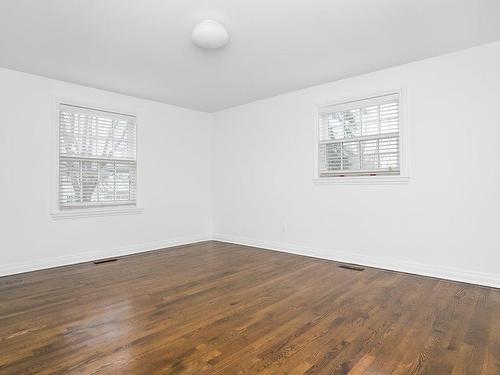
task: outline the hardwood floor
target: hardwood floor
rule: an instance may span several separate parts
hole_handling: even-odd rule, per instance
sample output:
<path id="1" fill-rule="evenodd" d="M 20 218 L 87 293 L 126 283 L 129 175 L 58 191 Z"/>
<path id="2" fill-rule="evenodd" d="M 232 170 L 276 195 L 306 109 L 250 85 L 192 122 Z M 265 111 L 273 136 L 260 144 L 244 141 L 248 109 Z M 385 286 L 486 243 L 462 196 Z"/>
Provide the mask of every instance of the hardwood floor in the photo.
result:
<path id="1" fill-rule="evenodd" d="M 216 242 L 209 242 L 120 258 L 117 262 L 96 265 L 89 263 L 0 278 L 0 374 L 365 374 L 500 374 L 500 290 L 369 268 L 361 272 L 341 268 L 334 262 Z"/>

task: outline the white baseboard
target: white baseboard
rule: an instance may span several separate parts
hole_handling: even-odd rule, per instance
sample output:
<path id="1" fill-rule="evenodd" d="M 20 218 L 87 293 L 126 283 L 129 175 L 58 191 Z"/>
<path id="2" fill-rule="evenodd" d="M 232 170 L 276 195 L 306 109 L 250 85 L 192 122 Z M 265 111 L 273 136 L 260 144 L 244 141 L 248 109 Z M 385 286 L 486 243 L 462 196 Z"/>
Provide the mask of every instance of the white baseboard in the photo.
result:
<path id="1" fill-rule="evenodd" d="M 212 240 L 250 246 L 263 249 L 278 251 L 336 261 L 357 264 L 408 273 L 493 287 L 500 288 L 500 275 L 475 272 L 466 270 L 426 264 L 374 257 L 355 253 L 315 248 L 286 243 L 253 239 L 230 235 L 219 234 L 212 236 L 207 235 L 192 236 L 152 242 L 88 252 L 83 252 L 64 256 L 41 259 L 35 261 L 0 265 L 0 276 L 4 276 L 67 265 L 75 264 L 110 257 L 114 257 L 155 250 Z"/>
<path id="2" fill-rule="evenodd" d="M 408 273 L 445 279 L 498 288 L 500 288 L 500 275 L 483 273 L 434 265 L 425 264 L 367 256 L 361 254 L 324 249 L 313 248 L 286 243 L 270 241 L 266 241 L 221 234 L 214 235 L 214 240 L 255 247 L 270 250 L 280 251 L 295 254 L 367 266 Z"/>
<path id="3" fill-rule="evenodd" d="M 211 239 L 209 235 L 204 236 L 192 236 L 145 243 L 128 246 L 98 250 L 99 251 L 84 252 L 63 256 L 47 258 L 28 262 L 5 264 L 0 265 L 0 276 L 4 276 L 27 272 L 44 269 L 80 263 L 104 258 L 121 256 L 148 251 L 156 250 L 176 246 L 206 241 Z"/>

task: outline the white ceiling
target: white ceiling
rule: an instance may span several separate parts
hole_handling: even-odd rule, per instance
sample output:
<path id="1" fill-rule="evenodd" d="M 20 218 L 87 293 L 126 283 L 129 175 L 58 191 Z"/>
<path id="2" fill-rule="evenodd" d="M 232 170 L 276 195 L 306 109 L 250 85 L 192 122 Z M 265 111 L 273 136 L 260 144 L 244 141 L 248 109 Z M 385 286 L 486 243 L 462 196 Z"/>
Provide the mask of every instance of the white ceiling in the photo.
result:
<path id="1" fill-rule="evenodd" d="M 437 55 L 500 39 L 500 0 L 149 0 L 0 0 L 0 66 L 117 92 L 210 112 L 298 89 Z M 225 24 L 231 35 L 231 42 L 223 50 L 213 51 L 200 50 L 190 42 L 191 29 L 199 20 L 213 18 Z"/>

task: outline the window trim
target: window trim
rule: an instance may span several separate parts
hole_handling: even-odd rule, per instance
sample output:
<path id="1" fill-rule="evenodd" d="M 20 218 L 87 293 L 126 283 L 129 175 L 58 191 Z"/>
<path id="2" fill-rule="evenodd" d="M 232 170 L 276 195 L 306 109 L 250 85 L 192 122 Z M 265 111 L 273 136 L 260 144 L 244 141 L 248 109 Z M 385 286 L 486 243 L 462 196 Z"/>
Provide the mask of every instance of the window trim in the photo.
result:
<path id="1" fill-rule="evenodd" d="M 407 91 L 404 87 L 398 89 L 386 90 L 375 92 L 369 92 L 351 97 L 334 99 L 317 103 L 314 109 L 314 169 L 312 181 L 315 185 L 348 184 L 406 184 L 410 181 L 408 157 L 408 127 L 407 104 Z M 331 106 L 338 106 L 352 102 L 368 100 L 375 97 L 397 94 L 399 97 L 399 144 L 400 172 L 398 175 L 388 174 L 382 174 L 374 176 L 360 175 L 346 173 L 346 176 L 334 176 L 320 177 L 319 142 L 319 129 L 320 113 L 321 109 Z"/>
<path id="2" fill-rule="evenodd" d="M 103 107 L 99 104 L 89 102 L 84 100 L 55 97 L 52 101 L 53 111 L 52 128 L 50 133 L 51 141 L 51 161 L 50 188 L 51 200 L 49 213 L 51 218 L 55 220 L 63 219 L 93 217 L 123 215 L 138 214 L 143 212 L 142 202 L 140 198 L 140 181 L 142 180 L 140 172 L 140 162 L 138 142 L 139 138 L 139 123 L 138 116 L 127 110 L 116 108 Z M 95 206 L 82 206 L 77 208 L 61 210 L 59 204 L 59 126 L 59 113 L 61 104 L 92 109 L 99 111 L 110 112 L 136 117 L 136 199 L 135 204 L 123 204 Z"/>

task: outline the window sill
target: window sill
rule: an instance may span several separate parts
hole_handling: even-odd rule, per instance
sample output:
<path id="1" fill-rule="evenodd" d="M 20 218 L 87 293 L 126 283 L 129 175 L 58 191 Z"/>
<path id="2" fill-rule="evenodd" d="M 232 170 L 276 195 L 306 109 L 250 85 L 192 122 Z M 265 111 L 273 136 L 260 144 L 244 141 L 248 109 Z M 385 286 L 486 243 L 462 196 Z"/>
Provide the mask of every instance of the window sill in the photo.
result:
<path id="1" fill-rule="evenodd" d="M 51 212 L 52 219 L 57 220 L 61 219 L 82 218 L 90 217 L 113 216 L 128 215 L 135 214 L 139 214 L 143 212 L 143 208 L 135 207 L 116 207 L 94 208 L 86 208 L 70 209 Z"/>
<path id="2" fill-rule="evenodd" d="M 342 184 L 347 185 L 351 184 L 366 185 L 389 185 L 408 184 L 410 179 L 408 176 L 394 175 L 382 175 L 380 176 L 356 176 L 334 177 L 321 177 L 313 178 L 313 183 L 317 185 L 333 185 Z"/>

